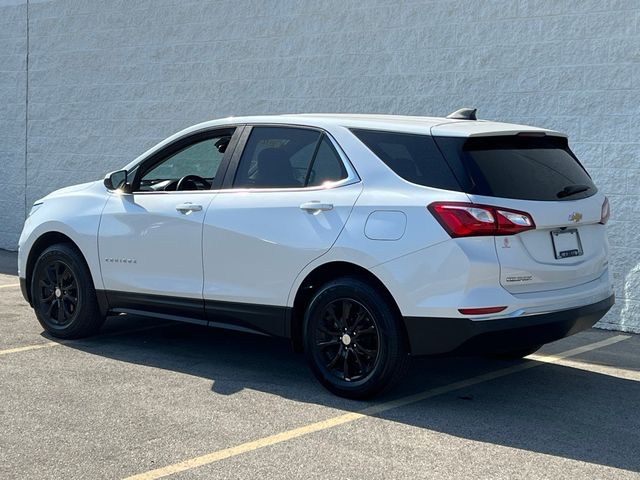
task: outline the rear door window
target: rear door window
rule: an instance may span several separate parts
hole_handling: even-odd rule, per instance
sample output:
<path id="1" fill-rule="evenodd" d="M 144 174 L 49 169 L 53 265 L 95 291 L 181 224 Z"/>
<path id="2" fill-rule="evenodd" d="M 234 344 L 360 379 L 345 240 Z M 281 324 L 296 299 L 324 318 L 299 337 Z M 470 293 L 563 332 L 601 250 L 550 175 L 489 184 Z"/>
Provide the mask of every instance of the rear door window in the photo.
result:
<path id="1" fill-rule="evenodd" d="M 466 172 L 467 178 L 461 182 L 465 192 L 481 195 L 516 199 L 552 201 L 581 199 L 595 194 L 597 190 L 590 177 L 569 148 L 566 138 L 551 136 L 532 136 L 525 134 L 517 135 L 462 138 L 446 137 L 435 137 L 436 142 L 453 168 Z"/>
<path id="2" fill-rule="evenodd" d="M 295 188 L 304 186 L 307 172 L 312 160 L 316 145 L 321 135 L 319 131 L 308 129 L 281 127 L 254 127 L 247 142 L 239 163 L 234 183 L 234 188 Z"/>
<path id="3" fill-rule="evenodd" d="M 233 184 L 234 188 L 297 188 L 322 185 L 327 182 L 334 182 L 347 178 L 347 172 L 340 158 L 333 148 L 326 134 L 314 129 L 286 127 L 254 127 L 241 156 Z"/>

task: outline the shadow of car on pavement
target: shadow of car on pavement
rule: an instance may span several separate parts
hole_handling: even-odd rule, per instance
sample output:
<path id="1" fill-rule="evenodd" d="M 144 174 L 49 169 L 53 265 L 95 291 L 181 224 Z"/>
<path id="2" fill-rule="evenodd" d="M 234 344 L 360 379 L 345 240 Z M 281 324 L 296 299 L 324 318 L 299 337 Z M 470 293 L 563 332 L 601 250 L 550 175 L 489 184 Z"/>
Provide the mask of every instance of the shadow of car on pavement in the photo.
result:
<path id="1" fill-rule="evenodd" d="M 462 438 L 640 472 L 640 417 L 637 413 L 640 396 L 640 382 L 561 365 L 543 364 L 538 368 L 534 368 L 447 393 L 425 401 L 382 412 L 377 417 Z M 292 352 L 288 340 L 123 315 L 109 320 L 102 335 L 89 339 L 64 342 L 66 347 L 121 361 L 178 372 L 212 380 L 211 393 L 218 395 L 231 395 L 244 389 L 251 389 L 294 400 L 350 411 L 355 411 L 396 398 L 402 397 L 531 360 L 501 361 L 479 358 L 414 358 L 408 376 L 395 391 L 372 401 L 353 401 L 337 397 L 324 390 L 311 374 L 302 355 Z"/>

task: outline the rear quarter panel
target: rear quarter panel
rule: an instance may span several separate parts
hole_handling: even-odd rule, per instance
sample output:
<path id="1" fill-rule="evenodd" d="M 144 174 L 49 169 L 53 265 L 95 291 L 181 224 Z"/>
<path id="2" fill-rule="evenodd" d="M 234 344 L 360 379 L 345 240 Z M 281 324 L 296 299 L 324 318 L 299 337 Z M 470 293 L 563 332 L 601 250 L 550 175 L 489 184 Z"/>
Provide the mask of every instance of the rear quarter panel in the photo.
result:
<path id="1" fill-rule="evenodd" d="M 329 251 L 309 264 L 300 273 L 293 284 L 287 305 L 292 306 L 297 290 L 308 274 L 321 265 L 332 262 L 346 262 L 368 269 L 377 276 L 378 271 L 377 267 L 391 261 L 451 240 L 449 236 L 427 209 L 428 203 L 445 198 L 454 201 L 467 201 L 466 194 L 445 191 L 417 186 L 404 181 L 398 177 L 397 181 L 388 176 L 389 185 L 381 186 L 368 185 L 364 179 L 365 187 L 337 241 Z M 392 275 L 384 275 L 385 279 L 378 276 L 398 301 L 403 296 L 404 285 L 396 284 Z M 427 269 L 435 273 L 443 268 L 442 263 L 446 259 L 438 255 L 419 257 L 432 265 Z M 376 221 L 375 230 L 385 233 L 376 238 L 372 238 L 372 218 Z M 495 264 L 495 250 L 492 246 L 493 255 Z M 382 225 L 387 219 L 390 225 Z M 382 267 L 380 273 L 386 270 Z M 389 175 L 396 175 L 389 171 Z"/>

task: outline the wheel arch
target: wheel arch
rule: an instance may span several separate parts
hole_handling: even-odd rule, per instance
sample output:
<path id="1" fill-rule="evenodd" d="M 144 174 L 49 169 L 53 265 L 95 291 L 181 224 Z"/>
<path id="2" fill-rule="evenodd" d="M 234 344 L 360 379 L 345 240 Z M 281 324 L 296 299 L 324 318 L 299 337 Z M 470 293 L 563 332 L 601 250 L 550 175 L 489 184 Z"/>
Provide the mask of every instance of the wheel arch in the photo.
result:
<path id="1" fill-rule="evenodd" d="M 49 231 L 39 236 L 33 243 L 31 247 L 27 258 L 25 274 L 26 290 L 29 303 L 32 303 L 31 294 L 31 282 L 34 268 L 37 260 L 43 251 L 52 245 L 63 243 L 72 245 L 77 250 L 85 264 L 87 264 L 87 260 L 84 254 L 76 242 L 71 238 L 65 234 L 58 231 Z"/>
<path id="2" fill-rule="evenodd" d="M 317 289 L 328 282 L 337 278 L 348 276 L 359 278 L 379 289 L 396 313 L 401 316 L 400 308 L 389 290 L 379 278 L 369 270 L 356 264 L 345 261 L 332 261 L 318 266 L 308 273 L 297 289 L 291 310 L 290 325 L 291 338 L 295 351 L 299 352 L 303 351 L 303 325 L 306 308 L 313 295 Z M 407 333 L 403 322 L 400 322 L 406 339 Z"/>

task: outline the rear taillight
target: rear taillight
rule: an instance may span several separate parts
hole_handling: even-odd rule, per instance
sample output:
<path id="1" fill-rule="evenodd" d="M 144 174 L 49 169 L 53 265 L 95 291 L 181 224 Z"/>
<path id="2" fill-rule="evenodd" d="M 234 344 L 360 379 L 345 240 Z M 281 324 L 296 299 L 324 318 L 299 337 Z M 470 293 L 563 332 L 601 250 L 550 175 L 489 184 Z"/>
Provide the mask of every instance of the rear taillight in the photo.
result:
<path id="1" fill-rule="evenodd" d="M 469 203 L 457 202 L 436 202 L 428 206 L 429 210 L 448 233 L 453 237 L 484 236 L 511 235 L 535 228 L 535 224 L 532 218 L 528 213 L 499 207 Z"/>
<path id="2" fill-rule="evenodd" d="M 601 209 L 601 218 L 599 223 L 605 225 L 608 221 L 610 217 L 610 206 L 609 201 L 607 197 L 606 196 Z"/>

